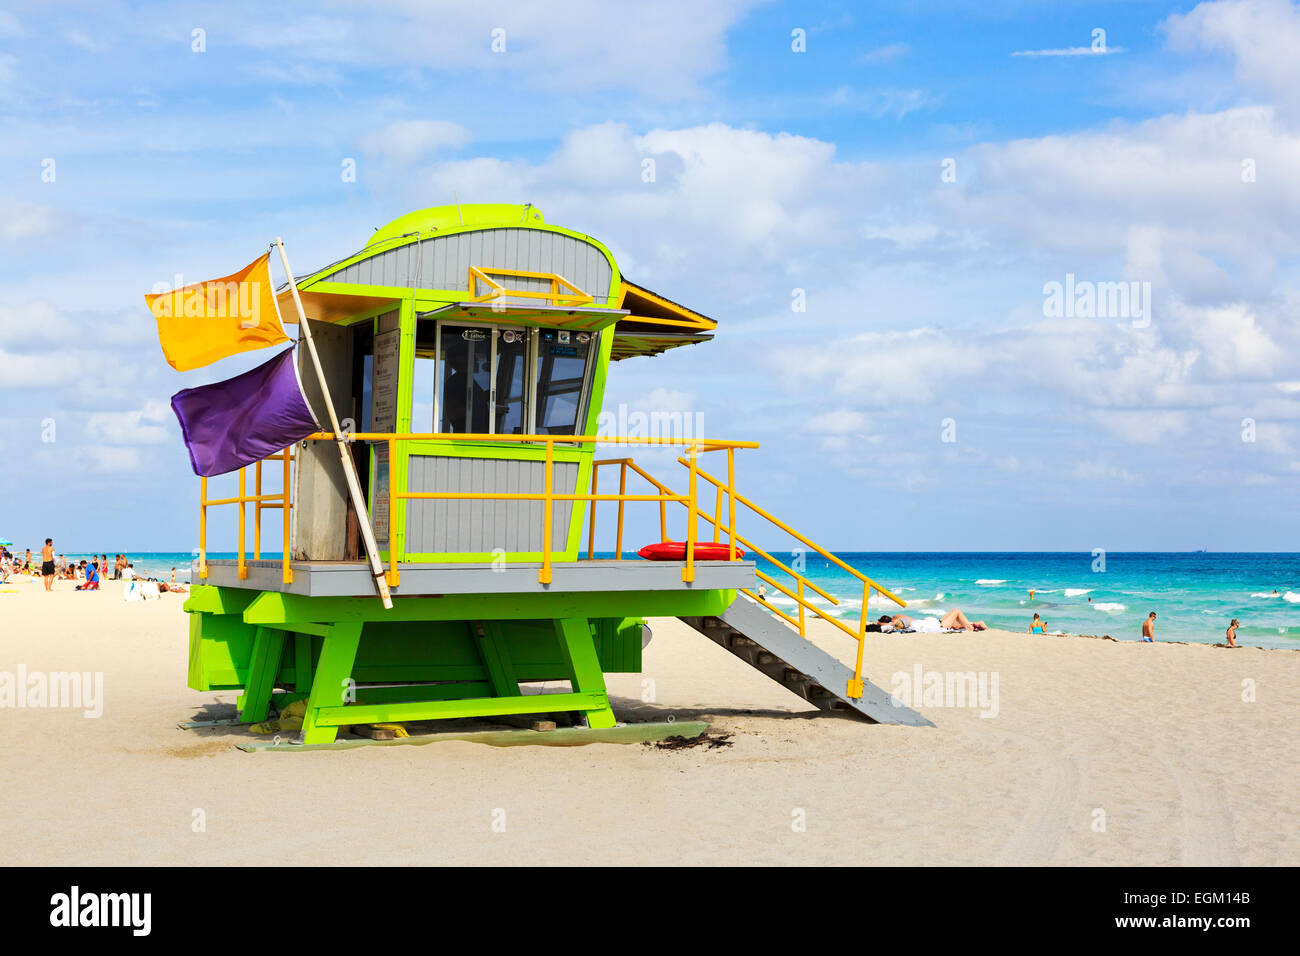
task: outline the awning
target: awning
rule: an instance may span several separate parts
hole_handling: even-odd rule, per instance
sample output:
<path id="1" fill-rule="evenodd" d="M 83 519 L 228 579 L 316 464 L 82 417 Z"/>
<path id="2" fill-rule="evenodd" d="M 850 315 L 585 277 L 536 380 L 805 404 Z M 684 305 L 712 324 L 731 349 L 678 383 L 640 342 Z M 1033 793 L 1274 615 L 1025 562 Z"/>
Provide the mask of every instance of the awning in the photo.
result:
<path id="1" fill-rule="evenodd" d="M 715 320 L 624 279 L 620 306 L 630 314 L 617 323 L 611 359 L 615 361 L 638 356 L 657 355 L 672 348 L 709 341 L 717 324 Z"/>
<path id="2" fill-rule="evenodd" d="M 460 302 L 418 314 L 419 319 L 468 320 L 487 322 L 513 321 L 570 330 L 596 330 L 607 326 L 628 315 L 627 310 L 591 307 L 508 304 L 494 308 L 490 303 Z"/>
<path id="3" fill-rule="evenodd" d="M 624 332 L 617 328 L 611 353 L 611 361 L 640 356 L 657 355 L 676 347 L 698 344 L 712 339 L 713 335 L 663 332 L 653 333 Z"/>
<path id="4" fill-rule="evenodd" d="M 382 309 L 400 307 L 401 299 L 392 297 L 354 294 L 330 291 L 319 291 L 299 288 L 299 294 L 306 316 L 312 320 L 335 323 L 350 319 L 358 315 Z M 298 313 L 290 290 L 286 286 L 276 292 L 277 304 L 284 324 L 298 324 Z"/>

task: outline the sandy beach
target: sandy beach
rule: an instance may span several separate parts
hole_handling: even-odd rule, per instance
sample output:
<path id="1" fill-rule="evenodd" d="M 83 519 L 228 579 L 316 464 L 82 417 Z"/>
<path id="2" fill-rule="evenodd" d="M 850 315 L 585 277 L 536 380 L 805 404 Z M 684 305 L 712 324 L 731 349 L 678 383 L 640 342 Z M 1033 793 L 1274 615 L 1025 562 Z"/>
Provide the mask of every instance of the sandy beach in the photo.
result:
<path id="1" fill-rule="evenodd" d="M 1300 654 L 1288 651 L 1124 642 L 1015 634 L 876 636 L 867 645 L 867 674 L 888 690 L 898 672 L 981 672 L 997 681 L 996 716 L 980 717 L 980 708 L 920 705 L 934 729 L 889 727 L 819 713 L 675 620 L 656 620 L 643 675 L 609 675 L 615 710 L 625 720 L 705 718 L 728 745 L 671 751 L 640 744 L 501 748 L 465 742 L 305 753 L 244 753 L 234 748 L 242 730 L 179 731 L 176 724 L 236 695 L 195 693 L 186 687 L 187 621 L 178 595 L 143 604 L 123 602 L 118 581 L 99 593 L 77 594 L 63 581 L 51 597 L 32 579 L 0 586 L 0 673 L 103 672 L 103 714 L 94 720 L 73 709 L 0 709 L 6 744 L 0 861 L 9 864 L 765 864 L 1294 865 L 1300 862 L 1300 812 L 1294 806 L 1295 728 L 1300 718 Z M 848 657 L 853 643 L 823 624 L 817 642 Z"/>

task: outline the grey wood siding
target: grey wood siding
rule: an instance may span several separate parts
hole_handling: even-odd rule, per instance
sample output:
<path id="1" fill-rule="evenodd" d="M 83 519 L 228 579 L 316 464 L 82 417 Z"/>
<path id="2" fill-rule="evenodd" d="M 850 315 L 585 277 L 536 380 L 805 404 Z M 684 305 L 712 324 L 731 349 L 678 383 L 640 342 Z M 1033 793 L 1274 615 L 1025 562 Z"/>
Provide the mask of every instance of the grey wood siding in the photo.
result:
<path id="1" fill-rule="evenodd" d="M 499 548 L 509 553 L 542 551 L 543 503 L 538 501 L 411 500 L 407 501 L 405 550 L 408 554 L 489 553 Z M 424 455 L 409 456 L 408 491 L 447 492 L 518 492 L 541 493 L 544 489 L 545 462 Z M 552 552 L 563 551 L 568 536 L 573 501 L 554 502 L 552 514 Z M 579 467 L 577 462 L 554 463 L 554 492 L 574 493 Z"/>
<path id="2" fill-rule="evenodd" d="M 555 273 L 573 283 L 600 302 L 609 296 L 613 270 L 601 250 L 587 242 L 563 234 L 529 228 L 494 228 L 425 239 L 418 244 L 419 276 L 415 274 L 417 259 L 416 243 L 411 243 L 381 252 L 348 266 L 329 276 L 325 280 L 361 284 L 468 291 L 468 267 L 503 268 Z M 549 282 L 512 278 L 503 283 L 509 287 L 548 290 Z"/>

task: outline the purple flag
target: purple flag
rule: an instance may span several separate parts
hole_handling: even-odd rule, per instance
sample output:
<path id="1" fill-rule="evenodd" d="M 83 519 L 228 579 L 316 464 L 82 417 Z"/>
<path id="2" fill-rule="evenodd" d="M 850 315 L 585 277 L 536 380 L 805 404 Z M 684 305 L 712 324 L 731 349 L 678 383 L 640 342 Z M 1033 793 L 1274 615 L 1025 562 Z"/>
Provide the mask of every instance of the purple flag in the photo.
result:
<path id="1" fill-rule="evenodd" d="M 203 477 L 225 474 L 260 460 L 319 430 L 319 426 L 304 396 L 298 377 L 293 347 L 289 348 L 262 365 L 227 380 L 178 392 L 171 398 L 171 405 L 180 423 L 195 473 Z"/>

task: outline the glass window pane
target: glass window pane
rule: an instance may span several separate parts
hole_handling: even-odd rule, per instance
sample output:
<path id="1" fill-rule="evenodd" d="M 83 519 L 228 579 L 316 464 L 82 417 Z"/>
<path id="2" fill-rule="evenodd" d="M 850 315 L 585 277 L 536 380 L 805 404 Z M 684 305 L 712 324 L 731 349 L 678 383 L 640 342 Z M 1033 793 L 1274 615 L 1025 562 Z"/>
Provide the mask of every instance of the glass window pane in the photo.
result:
<path id="1" fill-rule="evenodd" d="M 488 429 L 490 339 L 488 330 L 476 327 L 443 325 L 441 333 L 440 431 L 447 433 L 486 433 Z"/>
<path id="2" fill-rule="evenodd" d="M 537 380 L 537 432 L 543 434 L 576 434 L 587 361 L 593 340 L 592 333 L 545 329 L 539 331 Z"/>
<path id="3" fill-rule="evenodd" d="M 433 421 L 433 408 L 436 374 L 436 365 L 433 354 L 424 354 L 417 352 L 414 363 L 413 386 L 413 399 L 410 431 L 417 433 L 437 430 Z"/>
<path id="4" fill-rule="evenodd" d="M 495 402 L 494 432 L 500 434 L 525 434 L 524 413 L 526 389 L 527 333 L 522 329 L 505 329 L 498 332 L 496 351 Z"/>

